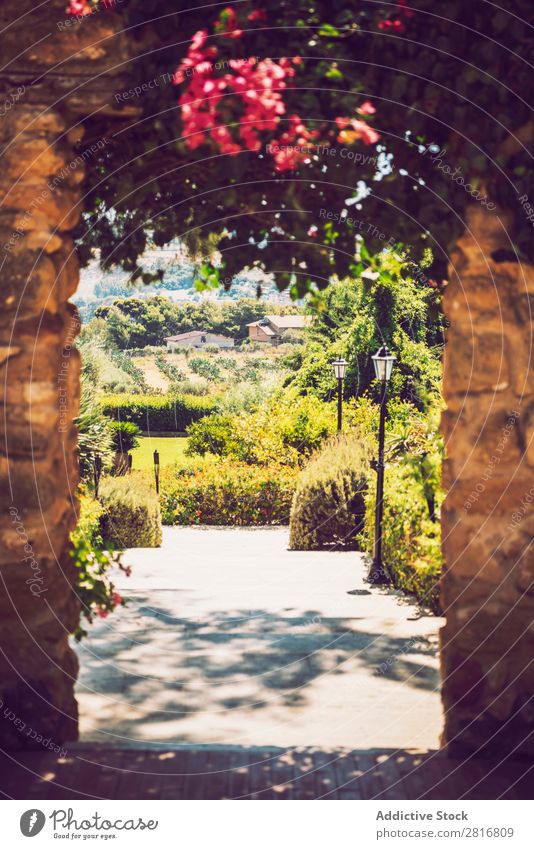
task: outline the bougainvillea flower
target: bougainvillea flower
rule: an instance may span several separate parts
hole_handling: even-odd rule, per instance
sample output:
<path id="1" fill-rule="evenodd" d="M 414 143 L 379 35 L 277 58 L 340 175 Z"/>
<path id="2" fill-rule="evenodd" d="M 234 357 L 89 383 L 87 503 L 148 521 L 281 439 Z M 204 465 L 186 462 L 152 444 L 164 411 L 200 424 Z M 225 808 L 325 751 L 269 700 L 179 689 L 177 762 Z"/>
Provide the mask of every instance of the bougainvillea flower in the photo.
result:
<path id="1" fill-rule="evenodd" d="M 385 20 L 381 20 L 378 24 L 378 28 L 382 30 L 390 30 L 396 33 L 400 34 L 405 32 L 405 26 L 400 19 L 395 19 L 393 20 L 387 19 Z"/>
<path id="2" fill-rule="evenodd" d="M 88 0 L 70 0 L 69 5 L 67 8 L 67 13 L 70 15 L 81 17 L 93 14 L 93 10 L 87 1 Z"/>
<path id="3" fill-rule="evenodd" d="M 358 114 L 363 115 L 372 115 L 376 113 L 376 109 L 370 101 L 365 101 L 357 110 Z"/>
<path id="4" fill-rule="evenodd" d="M 247 19 L 252 22 L 257 21 L 261 21 L 259 22 L 265 21 L 267 17 L 265 11 L 260 9 L 254 9 L 247 17 Z"/>
<path id="5" fill-rule="evenodd" d="M 367 145 L 376 143 L 380 138 L 378 133 L 364 121 L 356 120 L 352 120 L 350 123 L 350 128 L 342 130 L 338 137 L 338 141 L 345 144 L 351 144 L 358 140 L 362 140 Z"/>
<path id="6" fill-rule="evenodd" d="M 183 86 L 179 101 L 185 142 L 191 151 L 205 143 L 217 146 L 222 154 L 236 154 L 244 150 L 259 152 L 265 140 L 261 133 L 271 133 L 274 168 L 279 172 L 295 169 L 300 164 L 310 162 L 310 153 L 316 149 L 319 130 L 310 130 L 296 113 L 286 117 L 286 105 L 283 93 L 291 84 L 296 72 L 295 66 L 302 63 L 301 57 L 259 60 L 255 57 L 232 59 L 223 63 L 217 63 L 218 49 L 214 44 L 207 46 L 208 32 L 200 29 L 193 37 L 189 50 L 174 74 L 174 84 Z M 380 136 L 362 120 L 341 117 L 336 120 L 338 130 L 346 132 L 346 143 L 361 139 L 367 144 L 375 143 Z M 236 12 L 230 5 L 223 10 L 214 31 L 220 37 L 241 35 Z M 361 116 L 374 114 L 376 110 L 369 101 L 365 101 L 357 111 Z M 247 17 L 252 20 L 262 20 L 265 15 L 258 10 Z M 224 114 L 219 110 L 223 104 Z"/>

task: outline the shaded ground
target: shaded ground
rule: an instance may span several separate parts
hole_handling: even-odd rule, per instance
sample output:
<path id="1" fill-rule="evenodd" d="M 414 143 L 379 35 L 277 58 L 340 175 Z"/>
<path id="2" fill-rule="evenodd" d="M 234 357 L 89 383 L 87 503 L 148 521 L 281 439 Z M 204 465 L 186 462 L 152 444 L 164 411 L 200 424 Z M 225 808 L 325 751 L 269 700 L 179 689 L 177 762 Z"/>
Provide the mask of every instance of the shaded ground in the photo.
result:
<path id="1" fill-rule="evenodd" d="M 87 798 L 110 799 L 436 799 L 531 799 L 534 765 L 524 761 L 452 760 L 440 752 L 323 750 L 313 747 L 288 750 L 270 748 L 250 749 L 239 747 L 190 747 L 153 751 L 102 749 L 96 746 L 74 746 L 63 759 L 48 753 L 12 753 L 0 756 L 0 793 L 3 797 L 19 799 L 68 799 Z"/>
<path id="2" fill-rule="evenodd" d="M 78 686 L 82 740 L 104 742 L 114 748 L 129 744 L 216 744 L 224 746 L 316 747 L 320 749 L 437 748 L 441 721 L 436 636 L 440 620 L 433 617 L 417 618 L 415 608 L 390 590 L 367 590 L 363 558 L 355 553 L 313 552 L 287 552 L 287 529 L 228 529 L 166 528 L 163 549 L 127 551 L 126 562 L 133 564 L 133 577 L 121 579 L 121 588 L 131 599 L 130 605 L 95 627 L 79 648 L 81 675 Z M 348 595 L 353 588 L 361 594 Z"/>

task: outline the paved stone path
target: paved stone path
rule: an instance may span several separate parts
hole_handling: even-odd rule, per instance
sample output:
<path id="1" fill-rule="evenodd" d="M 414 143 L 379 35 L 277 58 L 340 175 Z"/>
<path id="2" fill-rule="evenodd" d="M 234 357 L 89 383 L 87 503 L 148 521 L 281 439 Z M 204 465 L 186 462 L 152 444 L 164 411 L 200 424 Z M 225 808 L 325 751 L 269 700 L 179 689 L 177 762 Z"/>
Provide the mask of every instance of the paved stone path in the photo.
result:
<path id="1" fill-rule="evenodd" d="M 129 744 L 213 744 L 252 747 L 387 748 L 437 749 L 441 722 L 436 636 L 441 619 L 427 616 L 417 618 L 417 610 L 395 591 L 367 589 L 363 557 L 353 552 L 287 552 L 287 529 L 228 529 L 166 528 L 162 549 L 128 551 L 125 560 L 133 566 L 133 577 L 119 580 L 120 588 L 131 600 L 128 606 L 93 627 L 79 649 L 81 673 L 78 689 L 82 740 L 103 742 L 116 748 Z"/>

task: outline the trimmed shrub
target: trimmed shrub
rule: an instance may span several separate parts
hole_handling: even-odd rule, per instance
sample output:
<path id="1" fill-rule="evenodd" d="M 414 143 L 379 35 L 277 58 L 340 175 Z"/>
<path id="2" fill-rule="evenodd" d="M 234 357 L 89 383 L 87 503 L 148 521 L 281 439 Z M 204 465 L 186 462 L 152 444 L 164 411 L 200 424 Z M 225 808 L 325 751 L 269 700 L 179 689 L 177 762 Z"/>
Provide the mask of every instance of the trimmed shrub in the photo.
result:
<path id="1" fill-rule="evenodd" d="M 320 550 L 334 546 L 352 550 L 359 549 L 358 536 L 362 531 L 365 515 L 365 505 L 364 496 L 368 486 L 371 452 L 371 443 L 360 435 L 351 434 L 331 438 L 324 450 L 313 458 L 299 476 L 291 509 L 290 532 L 290 548 L 296 550 Z"/>
<path id="2" fill-rule="evenodd" d="M 116 421 L 129 422 L 137 425 L 141 430 L 167 432 L 185 431 L 190 424 L 215 411 L 217 399 L 179 395 L 174 396 L 166 395 L 145 395 L 141 396 L 127 395 L 116 395 L 106 396 L 101 400 L 101 408 L 103 413 Z"/>
<path id="3" fill-rule="evenodd" d="M 157 547 L 161 545 L 162 538 L 161 517 L 158 499 L 154 491 L 148 488 L 142 475 L 131 474 L 124 477 L 107 477 L 102 480 L 100 486 L 100 499 L 105 509 L 100 518 L 101 534 L 105 544 L 112 548 Z"/>
<path id="4" fill-rule="evenodd" d="M 386 470 L 382 541 L 382 555 L 385 568 L 395 586 L 412 595 L 439 614 L 439 579 L 443 563 L 441 548 L 439 509 L 442 496 L 440 491 L 434 492 L 433 482 L 439 480 L 440 457 L 436 454 L 432 457 L 406 459 L 395 465 L 388 466 Z M 375 492 L 370 490 L 367 497 L 366 530 L 363 539 L 370 553 L 373 551 Z M 433 491 L 430 496 L 429 486 Z M 434 513 L 434 521 L 430 516 Z"/>
<path id="5" fill-rule="evenodd" d="M 226 461 L 213 464 L 191 472 L 164 471 L 161 483 L 160 494 L 164 524 L 189 525 L 193 524 L 250 526 L 255 525 L 287 525 L 296 479 L 296 470 L 282 466 L 255 467 L 239 462 Z"/>

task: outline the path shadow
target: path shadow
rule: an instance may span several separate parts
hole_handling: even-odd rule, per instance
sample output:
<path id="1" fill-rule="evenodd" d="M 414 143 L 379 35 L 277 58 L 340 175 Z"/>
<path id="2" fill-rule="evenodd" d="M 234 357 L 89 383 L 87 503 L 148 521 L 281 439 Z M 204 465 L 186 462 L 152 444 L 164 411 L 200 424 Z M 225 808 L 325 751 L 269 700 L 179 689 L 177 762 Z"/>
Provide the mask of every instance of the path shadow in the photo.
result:
<path id="1" fill-rule="evenodd" d="M 184 719 L 199 711 L 210 713 L 229 711 L 260 712 L 275 701 L 289 709 L 305 706 L 310 688 L 326 676 L 356 675 L 364 668 L 368 674 L 420 690 L 435 691 L 439 688 L 439 672 L 433 662 L 438 650 L 437 641 L 426 637 L 398 638 L 360 629 L 356 618 L 324 618 L 316 609 L 295 613 L 290 609 L 279 615 L 265 609 L 216 611 L 195 621 L 179 616 L 169 606 L 149 604 L 140 596 L 137 606 L 120 612 L 121 620 L 109 620 L 95 627 L 78 650 L 81 668 L 79 691 L 100 693 L 134 708 L 132 719 L 121 718 L 121 734 L 133 733 L 142 713 L 143 722 L 166 723 Z"/>

